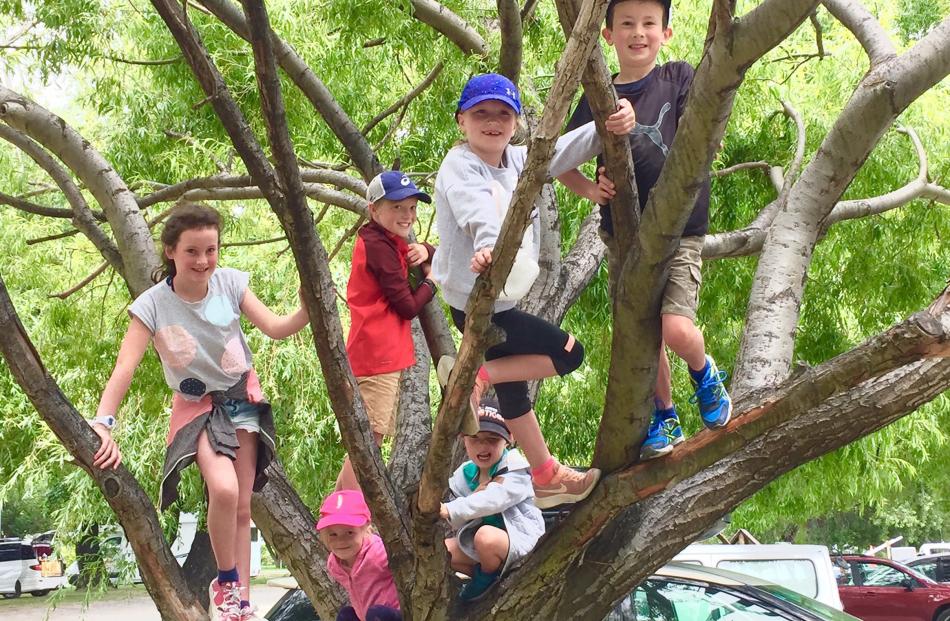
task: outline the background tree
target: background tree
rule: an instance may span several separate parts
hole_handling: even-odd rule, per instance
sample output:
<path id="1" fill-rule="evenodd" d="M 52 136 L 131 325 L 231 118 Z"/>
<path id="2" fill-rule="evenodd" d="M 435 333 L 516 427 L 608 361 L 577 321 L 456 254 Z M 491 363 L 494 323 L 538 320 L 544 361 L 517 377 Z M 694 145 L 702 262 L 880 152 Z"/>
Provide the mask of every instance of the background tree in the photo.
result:
<path id="1" fill-rule="evenodd" d="M 948 363 L 920 357 L 940 353 L 948 322 L 941 306 L 848 351 L 923 306 L 939 292 L 948 271 L 946 202 L 947 118 L 937 105 L 948 64 L 946 6 L 902 3 L 872 7 L 900 38 L 898 55 L 890 36 L 858 3 L 814 2 L 715 3 L 712 14 L 677 9 L 672 55 L 700 64 L 691 102 L 664 176 L 640 224 L 633 209 L 617 238 L 633 251 L 616 268 L 623 284 L 611 308 L 598 267 L 603 253 L 588 206 L 547 188 L 540 204 L 547 224 L 544 272 L 529 301 L 566 322 L 589 346 L 589 372 L 541 388 L 538 410 L 561 457 L 586 462 L 600 421 L 596 460 L 614 473 L 506 583 L 491 614 L 499 619 L 533 610 L 557 618 L 601 618 L 609 605 L 718 517 L 783 472 L 898 419 L 946 390 Z M 7 304 L 0 316 L 9 375 L 0 375 L 0 390 L 12 397 L 2 433 L 28 447 L 48 443 L 35 460 L 3 455 L 7 473 L 43 465 L 76 486 L 76 503 L 62 509 L 61 523 L 76 518 L 81 501 L 105 519 L 110 513 L 84 473 L 65 467 L 69 455 L 37 426 L 40 415 L 86 467 L 92 439 L 72 410 L 92 411 L 124 325 L 122 309 L 156 256 L 143 233 L 178 196 L 217 201 L 231 216 L 227 238 L 291 245 L 293 258 L 260 244 L 227 250 L 235 267 L 269 264 L 267 272 L 253 271 L 269 303 L 292 303 L 293 271 L 299 271 L 312 309 L 319 366 L 302 337 L 280 345 L 253 342 L 259 368 L 280 413 L 283 468 L 255 505 L 255 519 L 323 613 L 340 601 L 323 576 L 310 513 L 340 459 L 332 410 L 364 484 L 392 556 L 407 610 L 413 617 L 444 618 L 451 587 L 432 509 L 444 485 L 445 460 L 484 341 L 470 329 L 429 446 L 427 399 L 406 399 L 389 479 L 372 444 L 342 351 L 335 284 L 345 283 L 348 241 L 362 212 L 362 183 L 395 157 L 427 179 L 454 135 L 450 111 L 466 74 L 497 66 L 513 72 L 521 49 L 520 83 L 528 103 L 548 102 L 531 142 L 535 158 L 556 132 L 593 39 L 576 38 L 567 63 L 550 75 L 564 42 L 553 6 L 525 6 L 519 25 L 505 2 L 449 5 L 455 14 L 425 4 L 329 3 L 316 21 L 296 3 L 240 6 L 220 0 L 198 4 L 106 5 L 85 1 L 5 5 L 10 66 L 79 75 L 77 102 L 101 116 L 73 134 L 81 113 L 60 122 L 16 92 L 0 92 L 0 130 L 17 149 L 0 152 L 8 190 L 0 201 L 18 210 L 0 212 L 10 258 L 0 273 L 18 301 L 24 332 Z M 738 359 L 737 420 L 725 433 L 702 434 L 660 463 L 630 466 L 650 412 L 658 283 L 696 181 L 711 164 L 717 171 L 707 260 L 717 259 L 707 271 L 700 317 L 718 360 Z M 948 411 L 945 399 L 892 428 L 782 478 L 736 514 L 762 525 L 782 514 L 806 516 L 898 490 L 946 441 L 936 430 Z M 124 526 L 138 518 L 133 539 L 149 589 L 167 618 L 201 617 L 186 589 L 167 589 L 182 578 L 163 544 L 156 516 L 142 514 L 137 482 L 153 491 L 167 405 L 153 356 L 126 402 L 121 440 L 132 475 L 94 476 Z M 426 341 L 436 357 L 449 348 L 443 318 L 426 317 Z M 502 258 L 484 282 L 472 317 L 482 316 L 504 272 Z M 505 230 L 514 238 L 535 198 L 525 186 Z M 91 273 L 97 278 L 65 303 L 44 300 Z M 28 348 L 28 332 L 70 398 L 60 394 Z M 407 378 L 413 395 L 426 395 L 427 360 Z M 185 482 L 183 509 L 200 504 L 199 484 L 194 476 Z M 855 484 L 832 492 L 813 482 L 829 473 Z M 758 304 L 782 278 L 788 304 Z M 83 233 L 27 248 L 24 241 L 70 232 L 65 219 Z M 602 68 L 584 77 L 591 100 L 604 85 Z M 581 8 L 581 21 L 600 27 L 600 3 Z M 764 354 L 759 328 L 768 324 L 779 337 Z M 899 113 L 906 135 L 883 134 Z M 104 273 L 121 275 L 122 289 L 100 284 Z M 568 25 L 578 8 L 564 1 L 557 6 Z M 590 564 L 617 569 L 608 585 Z M 621 554 L 637 558 L 633 568 L 612 565 Z M 544 178 L 525 175 L 535 193 Z M 793 239 L 800 252 L 782 260 Z"/>

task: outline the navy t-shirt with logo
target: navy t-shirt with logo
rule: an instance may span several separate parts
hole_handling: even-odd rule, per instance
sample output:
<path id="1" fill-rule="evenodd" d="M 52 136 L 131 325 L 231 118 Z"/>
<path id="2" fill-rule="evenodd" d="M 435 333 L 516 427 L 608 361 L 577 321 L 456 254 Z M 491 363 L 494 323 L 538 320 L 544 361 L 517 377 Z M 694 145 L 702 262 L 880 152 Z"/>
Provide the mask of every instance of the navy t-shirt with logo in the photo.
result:
<path id="1" fill-rule="evenodd" d="M 634 82 L 614 85 L 618 96 L 631 102 L 636 115 L 636 125 L 630 136 L 639 201 L 641 210 L 645 207 L 650 192 L 657 181 L 678 127 L 679 120 L 684 110 L 694 71 L 690 65 L 682 60 L 656 66 L 645 78 Z M 708 229 L 710 185 L 708 177 L 701 188 L 695 205 L 683 232 L 683 236 L 705 235 Z M 582 96 L 568 123 L 567 132 L 594 119 L 586 97 Z M 609 235 L 613 233 L 609 206 L 601 205 L 602 227 Z M 598 155 L 598 167 L 603 164 L 603 157 Z"/>

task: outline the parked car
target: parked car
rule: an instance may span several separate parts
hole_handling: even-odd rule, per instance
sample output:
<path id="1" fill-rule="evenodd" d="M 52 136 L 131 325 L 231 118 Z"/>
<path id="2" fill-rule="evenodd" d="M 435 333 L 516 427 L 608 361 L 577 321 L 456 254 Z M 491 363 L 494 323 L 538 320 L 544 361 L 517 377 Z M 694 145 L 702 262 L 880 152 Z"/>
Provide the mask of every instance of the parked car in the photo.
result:
<path id="1" fill-rule="evenodd" d="M 839 592 L 845 611 L 865 621 L 950 621 L 950 585 L 941 584 L 896 561 L 860 555 L 844 555 L 840 558 L 848 565 L 839 583 Z"/>
<path id="2" fill-rule="evenodd" d="M 45 542 L 33 544 L 29 541 L 18 539 L 0 540 L 0 594 L 5 598 L 15 598 L 26 592 L 37 597 L 43 596 L 64 584 L 62 564 L 59 560 L 54 558 L 51 545 Z"/>
<path id="3" fill-rule="evenodd" d="M 854 617 L 788 589 L 763 580 L 729 571 L 702 567 L 694 564 L 673 562 L 664 567 L 640 585 L 608 614 L 604 621 L 812 621 L 857 621 Z M 318 621 L 318 617 L 303 591 L 295 587 L 284 595 L 264 617 L 269 621 Z"/>
<path id="4" fill-rule="evenodd" d="M 782 543 L 745 545 L 727 544 L 690 544 L 672 560 L 700 564 L 704 566 L 725 569 L 756 577 L 778 584 L 840 610 L 844 609 L 838 592 L 836 576 L 827 547 L 818 545 L 801 545 Z"/>
<path id="5" fill-rule="evenodd" d="M 905 562 L 905 564 L 920 573 L 937 582 L 946 583 L 950 582 L 950 554 L 946 553 L 917 557 L 911 560 Z"/>

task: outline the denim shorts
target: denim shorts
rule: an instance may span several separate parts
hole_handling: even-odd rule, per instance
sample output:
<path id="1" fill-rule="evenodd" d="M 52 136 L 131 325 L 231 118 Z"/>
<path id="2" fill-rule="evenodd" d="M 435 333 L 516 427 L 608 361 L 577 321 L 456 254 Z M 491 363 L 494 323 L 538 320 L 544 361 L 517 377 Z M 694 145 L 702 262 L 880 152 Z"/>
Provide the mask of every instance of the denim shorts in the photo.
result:
<path id="1" fill-rule="evenodd" d="M 258 405 L 244 400 L 233 400 L 229 399 L 224 402 L 224 408 L 230 417 L 235 429 L 243 429 L 249 432 L 260 433 L 260 418 L 258 410 Z"/>

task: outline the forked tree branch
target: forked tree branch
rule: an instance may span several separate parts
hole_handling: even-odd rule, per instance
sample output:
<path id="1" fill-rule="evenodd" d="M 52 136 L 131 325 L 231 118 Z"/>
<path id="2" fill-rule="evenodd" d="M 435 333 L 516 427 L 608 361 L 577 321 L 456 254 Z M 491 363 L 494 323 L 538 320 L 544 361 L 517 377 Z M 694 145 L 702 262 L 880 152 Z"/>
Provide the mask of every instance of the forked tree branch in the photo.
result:
<path id="1" fill-rule="evenodd" d="M 141 256 L 141 261 L 123 261 L 119 269 L 134 296 L 152 286 L 151 273 L 160 266 L 154 252 L 151 236 L 129 189 L 110 164 L 77 132 L 62 119 L 26 98 L 0 85 L 0 119 L 54 155 L 83 182 L 96 199 L 109 221 L 120 257 Z M 97 227 L 87 209 L 79 211 L 92 225 Z M 76 205 L 70 197 L 72 192 L 66 194 L 75 210 Z M 116 258 L 105 256 L 114 265 Z M 62 189 L 62 184 L 54 178 Z"/>
<path id="2" fill-rule="evenodd" d="M 828 11 L 852 33 L 866 51 L 872 67 L 893 58 L 897 53 L 890 37 L 878 21 L 863 5 L 859 0 L 822 0 L 822 3 Z"/>

